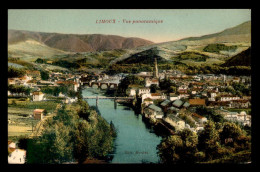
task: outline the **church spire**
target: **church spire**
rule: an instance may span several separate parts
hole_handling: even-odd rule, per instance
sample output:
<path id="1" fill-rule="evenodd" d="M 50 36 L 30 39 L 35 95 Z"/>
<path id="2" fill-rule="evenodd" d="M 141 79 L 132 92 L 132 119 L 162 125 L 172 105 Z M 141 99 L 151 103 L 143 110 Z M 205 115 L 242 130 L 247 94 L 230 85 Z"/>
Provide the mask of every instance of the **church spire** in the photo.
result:
<path id="1" fill-rule="evenodd" d="M 154 68 L 153 77 L 155 78 L 159 78 L 158 73 L 157 60 L 157 58 L 155 58 L 154 61 Z"/>

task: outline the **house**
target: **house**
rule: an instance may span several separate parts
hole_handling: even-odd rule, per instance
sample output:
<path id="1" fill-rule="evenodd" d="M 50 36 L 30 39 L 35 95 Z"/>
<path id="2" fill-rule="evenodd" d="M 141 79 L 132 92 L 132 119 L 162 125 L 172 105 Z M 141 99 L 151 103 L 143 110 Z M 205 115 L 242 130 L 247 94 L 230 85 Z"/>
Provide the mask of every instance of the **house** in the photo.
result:
<path id="1" fill-rule="evenodd" d="M 177 108 L 172 106 L 173 107 L 168 108 L 167 111 L 168 114 L 176 114 L 177 116 L 177 112 L 178 113 L 180 109 Z"/>
<path id="2" fill-rule="evenodd" d="M 187 108 L 191 105 L 187 102 L 186 101 L 183 105 L 182 104 L 183 108 Z"/>
<path id="3" fill-rule="evenodd" d="M 239 83 L 240 79 L 239 77 L 234 77 L 232 81 L 238 83 Z"/>
<path id="4" fill-rule="evenodd" d="M 186 85 L 182 85 L 178 87 L 178 91 L 183 90 L 187 90 L 188 88 L 188 86 Z"/>
<path id="5" fill-rule="evenodd" d="M 155 100 L 158 99 L 166 99 L 167 98 L 165 94 L 157 93 L 151 93 L 151 99 Z"/>
<path id="6" fill-rule="evenodd" d="M 168 100 L 169 99 L 171 101 L 173 101 L 179 99 L 179 96 L 174 93 L 170 93 L 169 96 Z"/>
<path id="7" fill-rule="evenodd" d="M 207 122 L 207 118 L 199 115 L 196 113 L 192 113 L 192 117 L 197 121 L 200 123 L 204 123 Z"/>
<path id="8" fill-rule="evenodd" d="M 192 106 L 205 106 L 206 104 L 205 103 L 205 99 L 195 98 L 197 99 L 189 99 L 189 104 Z"/>
<path id="9" fill-rule="evenodd" d="M 238 100 L 241 98 L 237 96 L 227 95 L 221 95 L 220 100 L 221 101 L 227 101 Z"/>
<path id="10" fill-rule="evenodd" d="M 16 148 L 16 144 L 14 142 L 10 141 L 8 141 L 8 148 Z"/>
<path id="11" fill-rule="evenodd" d="M 40 79 L 41 77 L 40 71 L 34 70 L 26 70 L 26 75 L 29 77 L 36 79 Z"/>
<path id="12" fill-rule="evenodd" d="M 159 86 L 159 80 L 155 78 L 149 79 L 150 78 L 146 78 L 145 81 L 145 87 L 150 87 L 151 85 L 155 85 Z"/>
<path id="13" fill-rule="evenodd" d="M 77 98 L 78 97 L 74 98 L 67 97 L 63 102 L 67 104 L 69 104 L 77 101 Z"/>
<path id="14" fill-rule="evenodd" d="M 8 148 L 10 152 L 10 153 L 8 157 L 8 163 L 11 164 L 23 164 L 25 163 L 26 155 L 26 151 L 22 149 L 10 148 Z"/>
<path id="15" fill-rule="evenodd" d="M 179 95 L 179 99 L 185 98 L 183 99 L 188 98 L 191 96 L 189 94 L 185 93 L 180 93 Z"/>
<path id="16" fill-rule="evenodd" d="M 60 92 L 58 96 L 59 97 L 65 97 L 65 95 Z"/>
<path id="17" fill-rule="evenodd" d="M 71 80 L 68 80 L 64 81 L 56 81 L 56 84 L 59 85 L 64 85 L 69 86 L 69 88 L 75 91 L 77 91 L 80 85 L 80 84 Z"/>
<path id="18" fill-rule="evenodd" d="M 159 107 L 153 104 L 150 105 L 144 109 L 144 113 L 146 118 L 158 119 L 162 118 L 164 114 L 163 113 L 162 109 Z"/>
<path id="19" fill-rule="evenodd" d="M 16 84 L 16 79 L 14 78 L 8 78 L 8 83 L 9 85 L 13 85 Z"/>
<path id="20" fill-rule="evenodd" d="M 33 111 L 33 115 L 34 119 L 41 120 L 43 119 L 45 113 L 45 109 L 36 109 Z"/>
<path id="21" fill-rule="evenodd" d="M 33 86 L 34 88 L 37 84 L 37 80 L 35 79 L 31 79 L 33 80 L 29 80 L 26 82 L 26 86 L 27 85 L 32 88 Z"/>
<path id="22" fill-rule="evenodd" d="M 251 104 L 249 100 L 244 100 L 240 99 L 242 100 L 232 100 L 230 103 L 230 107 L 233 108 L 249 108 Z"/>
<path id="23" fill-rule="evenodd" d="M 144 106 L 149 106 L 147 105 L 153 104 L 153 100 L 150 98 L 145 98 L 143 102 Z"/>
<path id="24" fill-rule="evenodd" d="M 137 92 L 138 95 L 145 94 L 149 94 L 150 92 L 150 88 L 144 88 L 146 87 L 142 88 L 139 88 Z"/>
<path id="25" fill-rule="evenodd" d="M 181 108 L 181 106 L 182 106 L 184 102 L 179 99 L 175 100 L 172 104 L 173 106 L 177 108 Z"/>
<path id="26" fill-rule="evenodd" d="M 227 107 L 231 104 L 230 103 L 229 101 L 210 101 L 208 105 L 208 106 L 215 107 L 221 107 L 219 106 L 223 107 Z"/>
<path id="27" fill-rule="evenodd" d="M 185 122 L 181 119 L 177 117 L 173 114 L 169 114 L 164 118 L 163 119 L 163 120 L 175 128 L 176 131 L 180 131 L 184 129 L 185 127 Z"/>
<path id="28" fill-rule="evenodd" d="M 136 96 L 136 90 L 133 88 L 131 88 L 129 92 L 129 96 Z"/>
<path id="29" fill-rule="evenodd" d="M 36 91 L 37 92 L 33 92 L 33 101 L 40 101 L 44 100 L 44 94 L 42 92 Z"/>
<path id="30" fill-rule="evenodd" d="M 167 99 L 168 100 L 165 100 L 160 104 L 164 112 L 166 112 L 167 109 L 170 105 L 171 101 Z"/>

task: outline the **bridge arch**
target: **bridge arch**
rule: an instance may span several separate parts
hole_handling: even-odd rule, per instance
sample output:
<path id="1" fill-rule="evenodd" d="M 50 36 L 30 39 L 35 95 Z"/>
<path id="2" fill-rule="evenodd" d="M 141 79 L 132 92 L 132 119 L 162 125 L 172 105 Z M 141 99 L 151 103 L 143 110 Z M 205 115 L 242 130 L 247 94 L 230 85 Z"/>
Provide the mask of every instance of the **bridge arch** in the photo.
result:
<path id="1" fill-rule="evenodd" d="M 92 88 L 96 88 L 94 87 L 99 88 L 99 84 L 96 83 L 92 83 L 91 86 Z"/>
<path id="2" fill-rule="evenodd" d="M 107 89 L 109 87 L 107 83 L 101 83 L 101 84 L 100 88 L 103 89 Z"/>

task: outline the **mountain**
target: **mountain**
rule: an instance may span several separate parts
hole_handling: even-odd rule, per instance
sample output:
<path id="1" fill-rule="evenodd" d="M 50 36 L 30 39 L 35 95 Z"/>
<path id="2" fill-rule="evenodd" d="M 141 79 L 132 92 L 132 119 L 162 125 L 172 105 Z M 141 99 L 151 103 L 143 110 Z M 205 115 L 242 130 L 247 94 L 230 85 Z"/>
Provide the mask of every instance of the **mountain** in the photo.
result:
<path id="1" fill-rule="evenodd" d="M 231 66 L 251 66 L 251 47 L 248 48 L 248 49 L 234 56 L 229 59 L 223 64 L 221 65 L 226 67 Z"/>
<path id="2" fill-rule="evenodd" d="M 191 37 L 180 40 L 181 41 L 201 41 L 209 43 L 225 43 L 230 42 L 228 43 L 247 42 L 251 42 L 251 21 L 247 21 L 237 26 L 223 30 L 223 31 L 213 34 L 206 35 L 199 37 Z"/>
<path id="3" fill-rule="evenodd" d="M 230 28 L 224 30 L 220 32 L 199 37 L 193 37 L 182 39 L 177 41 L 173 41 L 149 45 L 135 48 L 135 53 L 133 52 L 121 58 L 116 59 L 110 62 L 111 64 L 116 63 L 118 64 L 123 63 L 133 63 L 137 61 L 136 59 L 139 58 L 138 61 L 142 62 L 141 58 L 147 58 L 145 54 L 139 52 L 144 52 L 151 49 L 156 49 L 156 55 L 168 61 L 177 60 L 186 63 L 197 65 L 204 63 L 209 64 L 221 64 L 225 62 L 228 58 L 236 55 L 247 49 L 251 46 L 251 21 L 248 21 L 237 26 Z M 218 47 L 220 44 L 223 48 L 218 51 L 213 52 L 211 51 L 205 51 L 208 49 L 204 47 Z M 198 58 L 193 58 L 194 56 L 203 57 L 204 60 L 198 60 Z M 178 58 L 181 56 L 183 58 Z"/>
<path id="4" fill-rule="evenodd" d="M 129 38 L 113 35 L 91 34 L 68 34 L 52 33 L 34 32 L 28 31 L 12 30 L 8 30 L 8 45 L 14 45 L 31 40 L 32 40 L 48 47 L 67 52 L 83 52 L 98 51 L 102 51 L 118 49 L 129 49 L 147 45 L 153 44 L 153 42 L 139 38 L 135 38 L 131 37 Z"/>

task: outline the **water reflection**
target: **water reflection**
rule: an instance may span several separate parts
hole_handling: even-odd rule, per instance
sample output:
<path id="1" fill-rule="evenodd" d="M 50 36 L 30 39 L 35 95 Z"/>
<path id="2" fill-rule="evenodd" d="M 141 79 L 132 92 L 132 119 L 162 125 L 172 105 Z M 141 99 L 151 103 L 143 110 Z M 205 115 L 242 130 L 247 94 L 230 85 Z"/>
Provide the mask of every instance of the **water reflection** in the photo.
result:
<path id="1" fill-rule="evenodd" d="M 115 151 L 113 155 L 112 163 L 158 163 L 159 158 L 157 154 L 157 145 L 161 142 L 161 137 L 153 132 L 152 126 L 145 123 L 144 120 L 140 114 L 136 114 L 132 109 L 124 105 L 118 103 L 116 109 L 114 109 L 114 100 L 106 99 L 99 99 L 98 109 L 100 113 L 110 124 L 111 120 L 118 131 L 117 137 L 115 141 Z M 104 96 L 105 91 L 103 90 L 92 88 L 87 88 L 82 91 L 83 96 Z M 96 99 L 88 99 L 87 101 L 90 106 L 96 106 Z"/>

